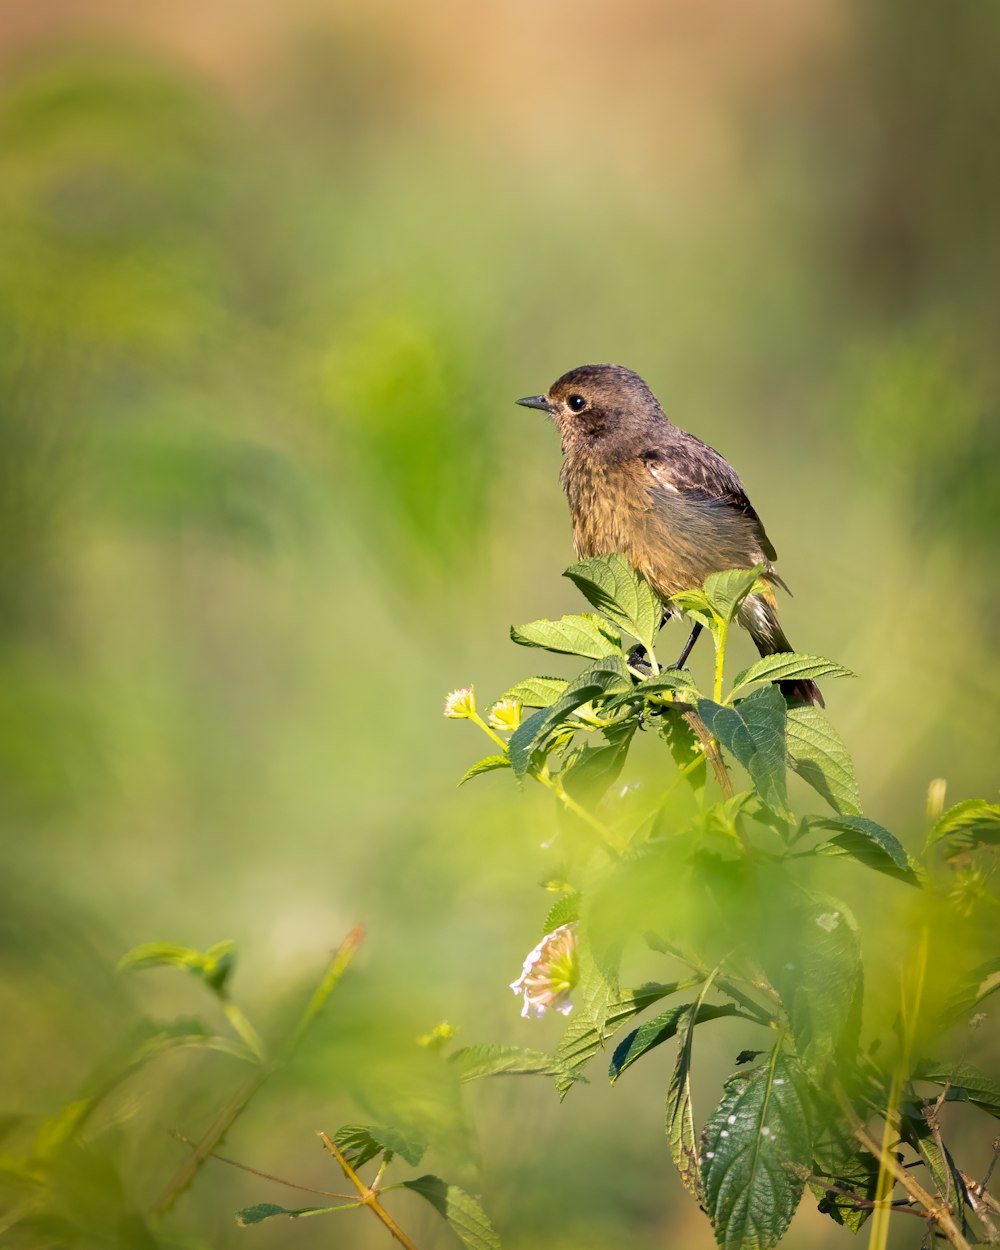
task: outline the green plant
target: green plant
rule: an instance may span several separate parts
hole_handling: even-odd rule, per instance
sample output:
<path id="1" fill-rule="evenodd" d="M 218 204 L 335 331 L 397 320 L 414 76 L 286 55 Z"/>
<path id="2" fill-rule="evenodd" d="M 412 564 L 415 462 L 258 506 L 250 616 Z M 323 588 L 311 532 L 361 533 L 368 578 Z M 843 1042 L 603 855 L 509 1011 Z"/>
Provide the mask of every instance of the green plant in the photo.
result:
<path id="1" fill-rule="evenodd" d="M 940 1111 L 945 1102 L 965 1103 L 1000 1118 L 1000 1084 L 962 1061 L 936 1058 L 950 1028 L 975 1013 L 1000 982 L 991 873 L 1000 836 L 1000 806 L 973 799 L 943 811 L 943 786 L 932 786 L 931 816 L 920 860 L 892 833 L 863 814 L 853 764 L 843 741 L 819 708 L 787 702 L 772 682 L 793 678 L 829 679 L 851 676 L 841 664 L 815 656 L 782 653 L 758 660 L 726 684 L 728 630 L 761 570 L 722 571 L 673 602 L 709 630 L 716 646 L 712 693 L 701 693 L 689 672 L 662 667 L 653 651 L 662 606 L 622 556 L 585 560 L 566 572 L 596 611 L 512 628 L 515 643 L 587 660 L 584 671 L 567 679 L 533 675 L 516 684 L 481 716 L 471 687 L 448 696 L 445 715 L 472 721 L 491 738 L 496 751 L 471 766 L 462 780 L 500 769 L 552 791 L 560 810 L 558 897 L 515 990 L 524 994 L 524 1015 L 575 1006 L 555 1055 L 537 1056 L 508 1047 L 482 1052 L 479 1075 L 532 1070 L 552 1076 L 562 1097 L 581 1080 L 584 1068 L 630 1023 L 609 1057 L 612 1083 L 668 1040 L 677 1039 L 677 1058 L 665 1096 L 667 1141 L 680 1178 L 709 1216 L 721 1247 L 754 1250 L 779 1243 L 807 1187 L 830 1218 L 856 1231 L 871 1217 L 871 1245 L 885 1246 L 890 1211 L 910 1211 L 958 1248 L 996 1235 L 995 1202 L 956 1162 L 954 1144 L 944 1141 Z M 895 1000 L 865 1003 L 861 934 L 848 904 L 825 889 L 836 859 L 867 870 L 875 884 L 874 906 L 893 926 L 875 942 L 902 953 L 892 972 Z M 697 1132 L 690 1091 L 698 1028 L 723 1016 L 737 1019 L 747 1039 L 716 1108 Z M 672 779 L 636 790 L 616 785 L 641 730 L 663 742 L 676 767 Z M 663 978 L 628 990 L 619 983 L 623 956 L 638 947 L 671 969 Z M 796 775 L 824 801 L 824 811 L 797 815 L 789 775 Z"/>

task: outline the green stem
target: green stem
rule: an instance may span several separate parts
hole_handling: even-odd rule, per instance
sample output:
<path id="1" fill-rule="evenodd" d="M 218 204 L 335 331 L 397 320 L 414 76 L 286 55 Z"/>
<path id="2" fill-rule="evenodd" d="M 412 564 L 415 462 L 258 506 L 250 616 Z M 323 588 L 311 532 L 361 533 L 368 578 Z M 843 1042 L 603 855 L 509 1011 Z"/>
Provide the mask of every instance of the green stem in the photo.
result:
<path id="1" fill-rule="evenodd" d="M 508 744 L 475 712 L 470 714 L 468 718 L 480 727 L 501 749 L 505 755 L 508 751 Z"/>
<path id="2" fill-rule="evenodd" d="M 266 1051 L 262 1040 L 253 1025 L 239 1006 L 224 996 L 221 1000 L 223 1011 L 230 1025 L 247 1047 L 258 1062 L 263 1063 L 266 1059 Z"/>
<path id="3" fill-rule="evenodd" d="M 729 627 L 729 621 L 720 619 L 716 647 L 714 692 L 713 696 L 715 703 L 722 703 L 725 661 Z"/>
<path id="4" fill-rule="evenodd" d="M 540 783 L 552 792 L 563 805 L 592 829 L 599 834 L 606 847 L 617 858 L 619 853 L 614 846 L 611 832 L 566 791 L 561 781 L 557 778 L 553 778 L 545 769 L 533 774 Z"/>

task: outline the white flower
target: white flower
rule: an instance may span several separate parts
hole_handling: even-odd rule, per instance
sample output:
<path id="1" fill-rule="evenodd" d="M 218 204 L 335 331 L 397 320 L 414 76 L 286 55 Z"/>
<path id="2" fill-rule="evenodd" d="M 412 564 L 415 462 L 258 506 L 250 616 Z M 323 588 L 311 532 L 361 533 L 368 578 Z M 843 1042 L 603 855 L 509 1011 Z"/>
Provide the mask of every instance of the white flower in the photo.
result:
<path id="1" fill-rule="evenodd" d="M 474 715 L 476 710 L 474 690 L 472 686 L 456 690 L 447 696 L 444 708 L 444 716 L 453 719 L 465 719 Z"/>
<path id="2" fill-rule="evenodd" d="M 547 934 L 524 960 L 522 974 L 510 987 L 516 995 L 523 995 L 522 1018 L 539 1018 L 550 1008 L 566 1016 L 572 1009 L 570 995 L 577 982 L 578 976 L 576 953 L 577 940 L 575 923 L 568 923 Z"/>

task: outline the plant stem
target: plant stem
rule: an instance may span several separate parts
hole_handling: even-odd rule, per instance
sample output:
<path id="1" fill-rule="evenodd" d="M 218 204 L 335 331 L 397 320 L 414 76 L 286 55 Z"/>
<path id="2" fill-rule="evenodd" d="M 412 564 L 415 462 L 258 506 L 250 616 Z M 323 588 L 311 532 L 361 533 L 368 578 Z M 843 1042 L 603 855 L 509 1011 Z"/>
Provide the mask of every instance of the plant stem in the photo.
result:
<path id="1" fill-rule="evenodd" d="M 508 751 L 508 745 L 482 718 L 478 713 L 475 712 L 470 714 L 468 718 L 480 727 L 501 749 L 505 755 Z"/>
<path id="2" fill-rule="evenodd" d="M 722 703 L 725 661 L 729 627 L 729 620 L 718 618 L 718 631 L 716 643 L 715 676 L 713 698 L 716 703 Z"/>
<path id="3" fill-rule="evenodd" d="M 617 858 L 619 853 L 615 847 L 611 833 L 604 825 L 566 791 L 561 781 L 550 776 L 546 769 L 533 774 L 541 784 L 551 791 L 563 804 L 566 808 L 599 834 L 607 849 Z"/>
<path id="4" fill-rule="evenodd" d="M 322 1143 L 338 1162 L 347 1178 L 359 1191 L 361 1205 L 368 1206 L 396 1240 L 409 1250 L 417 1250 L 416 1246 L 380 1203 L 375 1189 L 366 1185 L 356 1173 L 344 1155 L 326 1133 L 320 1131 L 319 1136 Z"/>

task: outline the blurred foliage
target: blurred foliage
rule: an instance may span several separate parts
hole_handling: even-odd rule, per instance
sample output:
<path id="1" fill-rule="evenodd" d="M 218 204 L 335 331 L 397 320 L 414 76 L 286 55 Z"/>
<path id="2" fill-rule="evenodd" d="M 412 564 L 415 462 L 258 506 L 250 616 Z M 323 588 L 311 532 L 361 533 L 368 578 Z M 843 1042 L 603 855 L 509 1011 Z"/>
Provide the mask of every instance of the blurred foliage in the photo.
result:
<path id="1" fill-rule="evenodd" d="M 1000 18 L 989 6 L 830 5 L 814 21 L 774 1 L 764 39 L 733 9 L 635 0 L 623 17 L 437 4 L 417 12 L 388 0 L 367 11 L 270 6 L 229 17 L 81 5 L 72 27 L 45 5 L 5 29 L 0 97 L 0 806 L 6 855 L 0 880 L 1 1062 L 15 1139 L 64 1105 L 142 1020 L 185 1010 L 165 975 L 141 990 L 110 975 L 124 948 L 169 937 L 201 948 L 232 935 L 254 969 L 254 1017 L 279 1028 L 331 947 L 363 915 L 371 933 L 357 984 L 227 1146 L 255 1167 L 325 1177 L 309 1134 L 352 1117 L 360 1067 L 393 1073 L 413 1039 L 447 1016 L 460 1030 L 524 1040 L 502 991 L 521 960 L 525 917 L 547 910 L 523 885 L 553 818 L 537 795 L 484 807 L 448 789 L 463 755 L 437 717 L 439 693 L 475 672 L 501 689 L 517 676 L 494 625 L 547 611 L 570 545 L 552 432 L 509 404 L 584 359 L 617 359 L 648 376 L 673 416 L 727 454 L 749 485 L 796 592 L 789 629 L 862 674 L 830 711 L 857 760 L 865 808 L 914 840 L 923 822 L 912 796 L 942 774 L 956 799 L 995 788 L 1000 670 L 989 624 L 996 607 L 999 226 L 994 158 Z M 623 1118 L 660 1141 L 661 1112 L 641 1076 L 557 1124 L 534 1093 L 481 1094 L 484 1196 L 510 1246 L 573 1244 L 709 1244 L 705 1231 L 638 1185 L 644 1149 L 615 1135 Z M 215 1106 L 221 1056 L 206 1056 L 193 1075 L 138 1078 L 60 1183 L 71 1223 L 39 1232 L 36 1244 L 142 1244 L 144 1215 L 178 1158 L 169 1128 L 195 1132 Z M 191 1191 L 160 1244 L 286 1244 L 296 1226 L 238 1232 L 230 1214 L 259 1196 L 244 1175 L 213 1164 L 213 1185 Z M 525 1200 L 525 1139 L 547 1151 L 552 1201 Z M 608 1156 L 587 1149 L 599 1120 Z M 416 1242 L 437 1244 L 433 1212 Z M 826 1235 L 804 1224 L 801 1245 Z"/>

